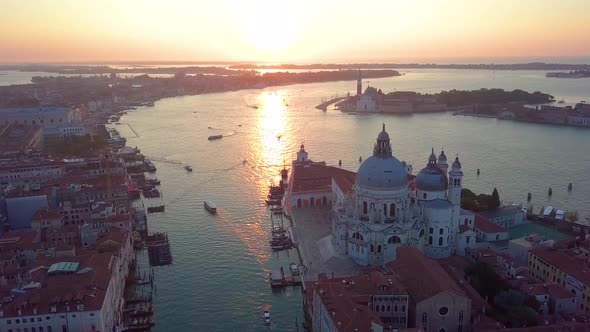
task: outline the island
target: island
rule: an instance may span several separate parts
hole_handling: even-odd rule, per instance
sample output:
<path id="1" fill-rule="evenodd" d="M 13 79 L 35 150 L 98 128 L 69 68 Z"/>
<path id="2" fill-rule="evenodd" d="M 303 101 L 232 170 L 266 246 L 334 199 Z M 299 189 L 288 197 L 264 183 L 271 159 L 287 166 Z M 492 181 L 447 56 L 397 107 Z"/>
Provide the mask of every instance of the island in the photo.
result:
<path id="1" fill-rule="evenodd" d="M 562 72 L 552 72 L 546 73 L 546 77 L 551 78 L 586 78 L 590 77 L 590 70 L 574 70 L 576 71 Z"/>

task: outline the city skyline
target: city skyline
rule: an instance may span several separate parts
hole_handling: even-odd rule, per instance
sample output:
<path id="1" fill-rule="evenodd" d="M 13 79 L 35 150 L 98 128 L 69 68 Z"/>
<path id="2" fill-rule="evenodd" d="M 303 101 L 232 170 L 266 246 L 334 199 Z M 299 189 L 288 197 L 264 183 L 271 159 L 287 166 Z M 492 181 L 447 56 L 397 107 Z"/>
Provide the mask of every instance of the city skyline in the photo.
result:
<path id="1" fill-rule="evenodd" d="M 0 38 L 3 42 L 2 63 L 37 62 L 191 61 L 331 62 L 372 61 L 426 62 L 467 61 L 491 62 L 495 59 L 533 59 L 581 57 L 590 56 L 590 22 L 578 18 L 573 14 L 589 11 L 590 3 L 580 0 L 567 0 L 551 6 L 535 1 L 510 2 L 457 0 L 448 2 L 426 1 L 417 2 L 383 1 L 356 2 L 350 1 L 286 1 L 280 4 L 267 0 L 244 2 L 228 0 L 209 2 L 172 1 L 164 3 L 153 1 L 105 1 L 99 2 L 51 1 L 25 2 L 9 0 L 3 2 L 5 17 L 0 22 Z"/>

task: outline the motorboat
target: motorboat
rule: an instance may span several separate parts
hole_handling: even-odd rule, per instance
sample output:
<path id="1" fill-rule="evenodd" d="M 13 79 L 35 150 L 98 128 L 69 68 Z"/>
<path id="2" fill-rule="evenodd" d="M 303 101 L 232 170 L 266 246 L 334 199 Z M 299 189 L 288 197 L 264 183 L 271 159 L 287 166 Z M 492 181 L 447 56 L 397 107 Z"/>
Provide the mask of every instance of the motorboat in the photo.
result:
<path id="1" fill-rule="evenodd" d="M 191 166 L 190 165 L 186 165 L 185 167 L 184 165 L 184 169 L 188 172 L 192 172 L 193 170 Z"/>
<path id="2" fill-rule="evenodd" d="M 269 311 L 265 310 L 263 314 L 264 321 L 266 325 L 270 325 L 271 322 L 270 313 Z"/>
<path id="3" fill-rule="evenodd" d="M 212 213 L 216 213 L 217 209 L 215 203 L 209 200 L 205 201 L 204 202 L 204 206 L 208 211 Z"/>
<path id="4" fill-rule="evenodd" d="M 211 135 L 213 136 L 209 136 L 208 139 L 209 140 L 215 140 L 223 138 L 223 135 Z"/>

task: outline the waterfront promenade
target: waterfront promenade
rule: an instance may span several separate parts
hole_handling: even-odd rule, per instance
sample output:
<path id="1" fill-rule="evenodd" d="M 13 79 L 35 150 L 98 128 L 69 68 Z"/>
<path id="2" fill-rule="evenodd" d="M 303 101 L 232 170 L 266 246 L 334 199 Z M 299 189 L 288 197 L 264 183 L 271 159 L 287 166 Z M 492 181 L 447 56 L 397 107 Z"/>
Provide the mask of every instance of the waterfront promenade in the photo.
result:
<path id="1" fill-rule="evenodd" d="M 362 267 L 354 262 L 351 258 L 337 254 L 331 243 L 331 221 L 330 217 L 331 213 L 331 209 L 305 208 L 293 209 L 292 216 L 294 228 L 297 238 L 299 252 L 302 260 L 302 264 L 306 267 L 304 276 L 306 281 L 313 280 L 317 280 L 318 274 L 324 273 L 330 278 L 333 272 L 335 277 L 341 277 L 353 275 L 359 272 Z"/>

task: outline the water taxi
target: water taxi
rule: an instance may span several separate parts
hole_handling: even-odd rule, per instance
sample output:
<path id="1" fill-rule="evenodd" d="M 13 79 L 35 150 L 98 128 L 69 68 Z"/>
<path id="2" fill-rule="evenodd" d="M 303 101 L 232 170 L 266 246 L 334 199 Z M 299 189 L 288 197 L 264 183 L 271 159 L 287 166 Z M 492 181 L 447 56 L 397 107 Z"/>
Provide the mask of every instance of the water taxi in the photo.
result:
<path id="1" fill-rule="evenodd" d="M 208 201 L 204 201 L 204 206 L 208 211 L 215 214 L 217 209 L 215 204 L 211 201 L 207 200 Z"/>
<path id="2" fill-rule="evenodd" d="M 209 140 L 215 140 L 223 138 L 223 135 L 211 135 L 213 136 L 209 136 L 208 139 Z"/>
<path id="3" fill-rule="evenodd" d="M 184 165 L 184 169 L 188 172 L 192 172 L 193 170 L 191 166 L 190 165 L 186 165 L 185 167 Z"/>
<path id="4" fill-rule="evenodd" d="M 266 325 L 270 325 L 271 321 L 270 320 L 270 312 L 265 310 L 263 316 L 264 320 Z"/>

